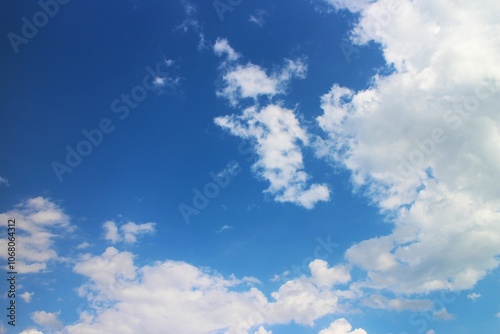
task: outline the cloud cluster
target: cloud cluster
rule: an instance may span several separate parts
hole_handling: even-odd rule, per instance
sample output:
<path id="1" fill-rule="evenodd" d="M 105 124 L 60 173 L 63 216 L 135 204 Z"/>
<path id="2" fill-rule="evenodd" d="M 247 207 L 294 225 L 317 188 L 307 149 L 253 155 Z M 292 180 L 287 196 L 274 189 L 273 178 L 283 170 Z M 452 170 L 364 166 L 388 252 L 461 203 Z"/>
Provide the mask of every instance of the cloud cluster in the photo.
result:
<path id="1" fill-rule="evenodd" d="M 56 239 L 60 236 L 73 230 L 68 217 L 59 206 L 48 199 L 43 197 L 35 197 L 22 202 L 15 207 L 15 209 L 0 214 L 0 220 L 6 222 L 9 220 L 15 220 L 16 234 L 16 268 L 18 273 L 35 273 L 47 270 L 49 263 L 64 261 L 65 259 L 58 254 L 54 244 Z M 7 249 L 8 240 L 5 238 L 0 238 L 0 249 Z M 1 252 L 0 257 L 6 259 L 7 252 Z"/>
<path id="2" fill-rule="evenodd" d="M 308 186 L 309 175 L 304 171 L 302 148 L 310 144 L 307 132 L 301 124 L 293 111 L 271 102 L 262 107 L 257 102 L 260 96 L 272 97 L 284 93 L 290 80 L 295 77 L 304 77 L 308 67 L 300 60 L 294 61 L 287 59 L 283 68 L 269 75 L 266 71 L 259 66 L 251 63 L 244 65 L 237 64 L 223 65 L 223 73 L 224 87 L 216 94 L 225 98 L 234 106 L 238 105 L 241 100 L 250 99 L 255 103 L 250 107 L 244 109 L 242 113 L 219 117 L 215 118 L 215 124 L 227 130 L 232 134 L 251 142 L 258 157 L 258 161 L 252 167 L 255 173 L 270 183 L 269 188 L 265 191 L 274 196 L 276 201 L 293 203 L 309 209 L 313 208 L 318 201 L 329 201 L 329 188 L 323 184 L 313 184 Z M 214 47 L 215 54 L 226 55 L 227 60 L 236 60 L 240 58 L 226 40 L 218 39 Z"/>
<path id="3" fill-rule="evenodd" d="M 331 4 L 337 9 L 348 9 L 360 13 L 360 20 L 352 32 L 352 43 L 363 44 L 373 41 L 381 45 L 385 59 L 393 68 L 391 75 L 374 77 L 370 88 L 358 92 L 336 85 L 322 97 L 323 114 L 317 120 L 327 139 L 318 141 L 318 155 L 326 157 L 350 171 L 355 187 L 366 193 L 394 223 L 394 230 L 390 235 L 375 237 L 353 246 L 346 254 L 348 261 L 366 270 L 368 275 L 365 286 L 390 289 L 402 293 L 425 292 L 442 289 L 470 289 L 490 271 L 498 267 L 500 250 L 500 191 L 496 185 L 500 183 L 500 155 L 493 152 L 500 152 L 500 116 L 496 111 L 500 101 L 499 90 L 500 70 L 495 61 L 500 57 L 499 26 L 492 13 L 500 9 L 498 2 L 488 1 L 480 4 L 471 2 L 399 1 L 356 2 L 356 8 L 346 2 L 331 0 Z"/>
<path id="4" fill-rule="evenodd" d="M 270 300 L 255 286 L 259 281 L 251 277 L 237 278 L 233 276 L 225 277 L 207 268 L 200 268 L 184 262 L 167 260 L 140 267 L 135 266 L 133 253 L 122 252 L 110 246 L 102 255 L 84 255 L 73 271 L 86 277 L 88 281 L 78 290 L 80 295 L 88 301 L 88 308 L 80 314 L 80 320 L 76 323 L 65 327 L 65 331 L 70 334 L 115 333 L 135 333 L 139 332 L 148 334 L 163 333 L 166 327 L 170 332 L 195 334 L 222 332 L 230 334 L 251 333 L 272 333 L 264 328 L 265 325 L 295 323 L 312 326 L 315 320 L 342 309 L 341 300 L 353 297 L 348 291 L 337 290 L 340 286 L 350 281 L 351 277 L 343 266 L 330 268 L 323 260 L 316 260 L 310 263 L 311 276 L 304 275 L 288 281 L 272 294 Z"/>

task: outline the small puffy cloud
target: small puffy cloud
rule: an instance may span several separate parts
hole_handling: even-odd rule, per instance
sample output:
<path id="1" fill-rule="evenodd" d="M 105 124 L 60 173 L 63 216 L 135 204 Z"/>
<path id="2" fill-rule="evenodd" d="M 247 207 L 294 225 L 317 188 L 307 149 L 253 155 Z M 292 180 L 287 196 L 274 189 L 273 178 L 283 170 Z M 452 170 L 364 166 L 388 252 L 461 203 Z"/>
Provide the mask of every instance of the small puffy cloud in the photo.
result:
<path id="1" fill-rule="evenodd" d="M 260 326 L 257 331 L 256 331 L 252 334 L 272 334 L 272 331 L 268 331 L 262 326 Z"/>
<path id="2" fill-rule="evenodd" d="M 470 293 L 472 294 L 468 294 L 467 297 L 468 298 L 472 300 L 473 301 L 474 301 L 482 296 L 480 295 L 482 294 L 476 293 Z"/>
<path id="3" fill-rule="evenodd" d="M 500 318 L 500 312 L 499 312 L 494 315 L 498 318 Z"/>
<path id="4" fill-rule="evenodd" d="M 213 47 L 214 51 L 214 53 L 218 56 L 226 56 L 227 60 L 231 61 L 235 61 L 239 59 L 240 55 L 230 46 L 228 41 L 225 39 L 221 38 L 217 38 L 217 39 Z"/>
<path id="5" fill-rule="evenodd" d="M 259 26 L 259 27 L 263 27 L 263 26 L 265 22 L 265 17 L 267 14 L 267 12 L 263 10 L 258 10 L 256 14 L 254 15 L 250 15 L 249 20 L 251 22 Z"/>
<path id="6" fill-rule="evenodd" d="M 32 292 L 25 291 L 24 293 L 20 294 L 20 296 L 26 303 L 30 303 L 32 299 L 32 296 L 35 294 Z"/>
<path id="7" fill-rule="evenodd" d="M 322 184 L 314 184 L 307 186 L 309 176 L 303 169 L 303 158 L 301 150 L 301 143 L 306 145 L 310 142 L 306 132 L 302 127 L 293 111 L 276 105 L 269 105 L 259 110 L 255 107 L 247 108 L 242 115 L 234 115 L 215 118 L 215 123 L 219 126 L 230 131 L 233 135 L 250 140 L 259 158 L 252 168 L 259 176 L 269 181 L 270 185 L 266 191 L 274 196 L 275 200 L 283 203 L 288 202 L 296 204 L 308 209 L 313 208 L 318 201 L 329 201 L 329 190 L 327 186 Z"/>
<path id="8" fill-rule="evenodd" d="M 132 243 L 137 242 L 137 237 L 146 234 L 151 234 L 155 232 L 155 225 L 157 224 L 151 222 L 142 224 L 137 224 L 133 222 L 128 222 L 119 226 L 113 221 L 106 221 L 103 225 L 105 232 L 105 239 L 109 241 L 114 244 L 119 242 Z"/>
<path id="9" fill-rule="evenodd" d="M 50 330 L 54 330 L 61 329 L 63 326 L 62 322 L 57 318 L 59 314 L 59 312 L 54 313 L 42 311 L 35 311 L 31 316 L 32 320 L 38 325 Z"/>
<path id="10" fill-rule="evenodd" d="M 70 223 L 69 218 L 58 205 L 46 198 L 40 197 L 35 197 L 19 203 L 14 209 L 0 214 L 0 220 L 6 222 L 12 220 L 16 220 L 16 237 L 19 239 L 17 245 L 18 250 L 17 255 L 16 268 L 17 272 L 24 273 L 34 273 L 47 270 L 48 263 L 65 260 L 56 252 L 55 241 L 57 237 L 71 232 L 74 228 Z M 0 241 L 0 248 L 7 249 L 7 239 L 3 238 Z M 6 253 L 0 253 L 0 258 L 6 258 Z"/>
<path id="11" fill-rule="evenodd" d="M 435 331 L 432 329 L 428 331 L 427 330 L 426 334 L 435 334 Z"/>
<path id="12" fill-rule="evenodd" d="M 347 283 L 351 280 L 351 276 L 348 269 L 344 266 L 337 266 L 329 269 L 326 261 L 317 259 L 309 263 L 309 267 L 311 272 L 311 279 L 316 285 L 330 287 L 336 284 L 343 284 Z"/>
<path id="13" fill-rule="evenodd" d="M 153 84 L 158 87 L 162 87 L 165 86 L 166 82 L 166 78 L 164 77 L 155 77 L 153 81 Z"/>
<path id="14" fill-rule="evenodd" d="M 318 334 L 367 334 L 367 332 L 363 329 L 357 328 L 359 329 L 352 330 L 352 325 L 345 319 L 343 317 L 332 322 L 329 327 L 321 330 Z"/>

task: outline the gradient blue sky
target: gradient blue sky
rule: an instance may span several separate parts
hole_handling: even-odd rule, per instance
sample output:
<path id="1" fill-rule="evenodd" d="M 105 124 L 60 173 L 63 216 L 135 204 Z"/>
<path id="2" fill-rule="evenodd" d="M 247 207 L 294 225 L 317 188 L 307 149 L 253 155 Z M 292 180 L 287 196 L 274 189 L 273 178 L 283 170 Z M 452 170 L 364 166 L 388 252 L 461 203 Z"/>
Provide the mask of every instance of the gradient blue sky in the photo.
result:
<path id="1" fill-rule="evenodd" d="M 146 0 L 110 1 L 8 1 L 0 3 L 1 61 L 0 214 L 2 229 L 0 257 L 6 263 L 6 228 L 8 219 L 17 219 L 17 317 L 15 329 L 1 315 L 0 333 L 46 334 L 51 333 L 252 333 L 379 334 L 498 333 L 500 326 L 499 258 L 500 254 L 500 146 L 499 87 L 500 27 L 494 13 L 500 10 L 498 2 L 359 0 L 230 1 Z M 0 304 L 9 305 L 4 280 Z M 72 150 L 83 156 L 66 159 Z"/>

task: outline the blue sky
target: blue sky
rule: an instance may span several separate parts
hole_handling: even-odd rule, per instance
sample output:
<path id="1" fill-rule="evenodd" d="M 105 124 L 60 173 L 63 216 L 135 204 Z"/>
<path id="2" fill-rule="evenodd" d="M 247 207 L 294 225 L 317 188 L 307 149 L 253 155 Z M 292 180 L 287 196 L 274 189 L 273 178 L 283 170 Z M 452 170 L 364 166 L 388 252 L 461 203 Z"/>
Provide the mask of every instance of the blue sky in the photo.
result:
<path id="1" fill-rule="evenodd" d="M 500 243 L 500 151 L 499 84 L 500 29 L 495 14 L 500 8 L 497 2 L 326 0 L 263 1 L 230 0 L 208 1 L 168 0 L 91 1 L 45 0 L 1 3 L 1 147 L 0 181 L 1 261 L 7 264 L 7 220 L 16 219 L 16 297 L 11 299 L 4 279 L 0 301 L 3 309 L 16 300 L 15 328 L 4 314 L 0 322 L 0 333 L 44 334 L 113 333 L 251 333 L 378 334 L 497 333 L 500 327 L 499 277 Z"/>

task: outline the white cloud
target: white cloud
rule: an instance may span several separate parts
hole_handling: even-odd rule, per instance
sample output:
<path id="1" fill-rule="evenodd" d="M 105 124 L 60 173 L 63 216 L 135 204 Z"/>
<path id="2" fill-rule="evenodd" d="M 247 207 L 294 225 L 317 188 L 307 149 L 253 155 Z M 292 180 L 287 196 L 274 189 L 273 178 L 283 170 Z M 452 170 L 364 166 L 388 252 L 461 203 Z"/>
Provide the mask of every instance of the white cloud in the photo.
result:
<path id="1" fill-rule="evenodd" d="M 470 293 L 472 294 L 468 294 L 467 297 L 468 298 L 472 300 L 473 301 L 474 301 L 482 296 L 480 295 L 482 294 L 476 293 Z"/>
<path id="2" fill-rule="evenodd" d="M 455 318 L 455 315 L 448 313 L 447 309 L 445 308 L 443 308 L 439 310 L 433 312 L 433 316 L 441 320 L 451 320 Z"/>
<path id="3" fill-rule="evenodd" d="M 284 94 L 291 79 L 295 77 L 304 78 L 308 67 L 302 59 L 295 60 L 285 59 L 285 65 L 280 69 L 276 70 L 269 74 L 259 66 L 251 63 L 243 65 L 223 63 L 221 67 L 223 74 L 224 87 L 216 92 L 218 96 L 226 98 L 232 106 L 238 106 L 242 100 L 250 99 L 254 106 L 244 109 L 242 114 L 235 114 L 218 117 L 214 120 L 217 125 L 228 130 L 234 135 L 252 142 L 254 150 L 258 156 L 258 160 L 252 167 L 257 175 L 270 182 L 270 187 L 265 191 L 273 195 L 276 201 L 293 203 L 309 209 L 313 208 L 318 201 L 329 201 L 329 190 L 327 186 L 322 184 L 314 184 L 307 186 L 309 176 L 304 170 L 301 146 L 309 146 L 309 137 L 293 111 L 272 102 L 261 108 L 257 103 L 258 97 L 265 96 L 271 98 L 280 94 Z M 230 56 L 236 54 L 227 41 L 218 39 L 214 47 L 215 53 L 219 55 L 227 54 L 229 58 L 235 60 L 240 56 Z"/>
<path id="4" fill-rule="evenodd" d="M 32 296 L 35 294 L 32 292 L 25 291 L 24 293 L 20 294 L 20 296 L 26 303 L 30 303 L 32 299 Z"/>
<path id="5" fill-rule="evenodd" d="M 59 312 L 54 313 L 42 311 L 35 311 L 31 316 L 32 320 L 38 325 L 43 327 L 47 329 L 54 330 L 61 329 L 63 326 L 62 322 L 57 318 L 59 314 Z"/>
<path id="6" fill-rule="evenodd" d="M 311 209 L 319 201 L 326 201 L 330 198 L 327 186 L 320 184 L 313 184 L 307 187 L 309 177 L 307 173 L 303 171 L 303 159 L 300 147 L 301 143 L 306 145 L 310 142 L 305 130 L 301 126 L 293 111 L 276 105 L 269 105 L 259 110 L 255 107 L 247 108 L 242 115 L 234 115 L 215 118 L 215 123 L 221 127 L 227 129 L 234 135 L 242 138 L 251 140 L 259 159 L 252 167 L 257 174 L 271 183 L 266 191 L 274 196 L 276 201 L 293 203 Z"/>
<path id="7" fill-rule="evenodd" d="M 24 330 L 18 334 L 44 334 L 43 332 L 33 329 L 26 329 L 28 330 Z"/>
<path id="8" fill-rule="evenodd" d="M 431 329 L 432 330 L 427 331 L 426 334 L 435 334 L 435 331 Z"/>
<path id="9" fill-rule="evenodd" d="M 8 180 L 0 176 L 0 186 L 2 185 L 9 186 L 9 184 Z"/>
<path id="10" fill-rule="evenodd" d="M 351 276 L 348 268 L 342 265 L 332 268 L 328 268 L 328 263 L 323 260 L 317 259 L 309 263 L 309 267 L 311 272 L 311 279 L 315 284 L 319 286 L 330 287 L 336 284 L 343 284 L 347 283 L 351 280 Z"/>
<path id="11" fill-rule="evenodd" d="M 256 334 L 272 334 L 272 331 L 267 331 L 264 327 L 260 326 L 258 330 L 253 333 Z"/>
<path id="12" fill-rule="evenodd" d="M 270 96 L 278 94 L 278 79 L 271 77 L 270 78 L 260 66 L 249 63 L 245 65 L 239 65 L 233 70 L 225 74 L 223 78 L 227 86 L 222 91 L 218 91 L 216 95 L 225 97 L 230 101 L 232 105 L 236 105 L 239 99 L 249 98 L 256 99 L 261 95 L 268 95 Z"/>
<path id="13" fill-rule="evenodd" d="M 226 224 L 224 225 L 219 229 L 215 231 L 217 232 L 215 233 L 221 233 L 227 230 L 233 229 L 233 226 L 231 226 Z"/>
<path id="14" fill-rule="evenodd" d="M 322 330 L 317 334 L 367 334 L 367 332 L 363 329 L 357 328 L 359 329 L 352 330 L 352 326 L 346 319 L 342 318 L 340 318 L 331 323 L 329 327 Z"/>
<path id="15" fill-rule="evenodd" d="M 232 106 L 237 106 L 243 99 L 252 99 L 255 103 L 260 96 L 274 97 L 273 96 L 286 93 L 286 90 L 292 78 L 305 78 L 307 71 L 307 65 L 303 59 L 290 60 L 285 58 L 285 63 L 283 67 L 268 74 L 266 70 L 257 65 L 251 63 L 243 64 L 235 64 L 234 62 L 239 59 L 240 55 L 231 47 L 226 39 L 218 38 L 214 46 L 214 50 L 215 54 L 220 56 L 225 55 L 227 59 L 233 63 L 224 62 L 221 67 L 223 74 L 224 88 L 217 90 L 217 96 L 225 98 L 229 101 Z"/>
<path id="16" fill-rule="evenodd" d="M 263 326 L 293 322 L 312 326 L 317 319 L 341 309 L 339 302 L 341 298 L 350 298 L 350 292 L 336 290 L 336 284 L 346 279 L 329 279 L 334 285 L 328 286 L 318 281 L 317 271 L 311 276 L 302 275 L 285 283 L 276 291 L 271 294 L 272 299 L 268 300 L 262 291 L 254 287 L 260 281 L 250 277 L 238 279 L 232 275 L 225 277 L 209 269 L 196 267 L 188 263 L 168 260 L 140 267 L 135 266 L 133 254 L 110 247 L 100 256 L 85 255 L 75 267 L 74 271 L 87 277 L 87 282 L 78 290 L 80 296 L 87 299 L 90 309 L 83 311 L 78 322 L 68 326 L 64 329 L 68 334 L 131 333 L 159 334 L 164 332 L 164 327 L 177 334 L 217 333 L 221 332 L 232 334 L 244 332 L 262 334 L 271 332 L 266 330 Z"/>
<path id="17" fill-rule="evenodd" d="M 56 204 L 45 198 L 41 197 L 37 197 L 26 200 L 17 205 L 15 209 L 0 214 L 0 220 L 6 222 L 10 219 L 16 220 L 16 236 L 17 240 L 16 245 L 17 249 L 16 268 L 17 272 L 24 273 L 34 273 L 46 270 L 49 263 L 55 261 L 63 261 L 64 259 L 58 255 L 54 243 L 56 238 L 64 233 L 70 233 L 74 227 L 70 225 L 69 218 Z M 0 248 L 6 249 L 8 240 L 3 237 L 0 241 Z M 7 254 L 6 252 L 0 253 L 0 257 L 5 259 Z"/>
<path id="18" fill-rule="evenodd" d="M 122 224 L 118 227 L 114 221 L 106 221 L 103 225 L 105 232 L 105 239 L 110 241 L 114 244 L 119 242 L 132 243 L 137 243 L 137 237 L 146 234 L 151 234 L 155 232 L 155 223 L 149 222 L 150 223 L 137 224 L 133 222 L 129 222 Z"/>
<path id="19" fill-rule="evenodd" d="M 365 8 L 370 3 L 374 2 L 376 0 L 319 0 L 331 6 L 336 10 L 348 10 L 352 12 L 356 12 L 360 11 Z"/>
<path id="20" fill-rule="evenodd" d="M 254 15 L 250 15 L 249 20 L 250 22 L 254 23 L 260 27 L 264 27 L 263 26 L 265 22 L 265 18 L 264 18 L 267 14 L 267 12 L 263 10 L 258 10 L 256 14 Z"/>
<path id="21" fill-rule="evenodd" d="M 498 318 L 500 318 L 500 312 L 497 312 L 495 316 Z"/>
<path id="22" fill-rule="evenodd" d="M 425 311 L 431 309 L 432 305 L 431 301 L 429 300 L 405 299 L 401 298 L 389 299 L 380 294 L 372 294 L 367 298 L 363 301 L 363 305 L 371 308 L 401 311 L 405 310 L 418 311 Z"/>
<path id="23" fill-rule="evenodd" d="M 357 92 L 334 84 L 321 101 L 324 112 L 317 120 L 327 137 L 316 141 L 318 155 L 326 157 L 350 171 L 356 189 L 364 192 L 395 224 L 392 233 L 360 242 L 345 253 L 349 262 L 367 271 L 367 279 L 360 286 L 389 289 L 400 293 L 425 292 L 442 289 L 460 290 L 472 288 L 481 278 L 498 266 L 500 235 L 500 190 L 496 185 L 500 183 L 500 154 L 500 116 L 496 111 L 500 102 L 499 88 L 500 72 L 497 61 L 500 57 L 500 27 L 492 13 L 500 11 L 500 3 L 494 1 L 453 3 L 449 2 L 381 0 L 375 3 L 367 1 L 348 2 L 332 0 L 334 6 L 360 12 L 360 22 L 353 28 L 352 41 L 359 44 L 375 41 L 380 44 L 387 63 L 393 66 L 394 72 L 386 76 L 375 76 L 369 89 Z"/>
<path id="24" fill-rule="evenodd" d="M 214 53 L 218 56 L 223 56 L 225 55 L 228 60 L 231 61 L 235 61 L 239 59 L 240 55 L 231 47 L 226 39 L 221 38 L 217 38 L 217 39 L 213 47 L 214 51 Z"/>

